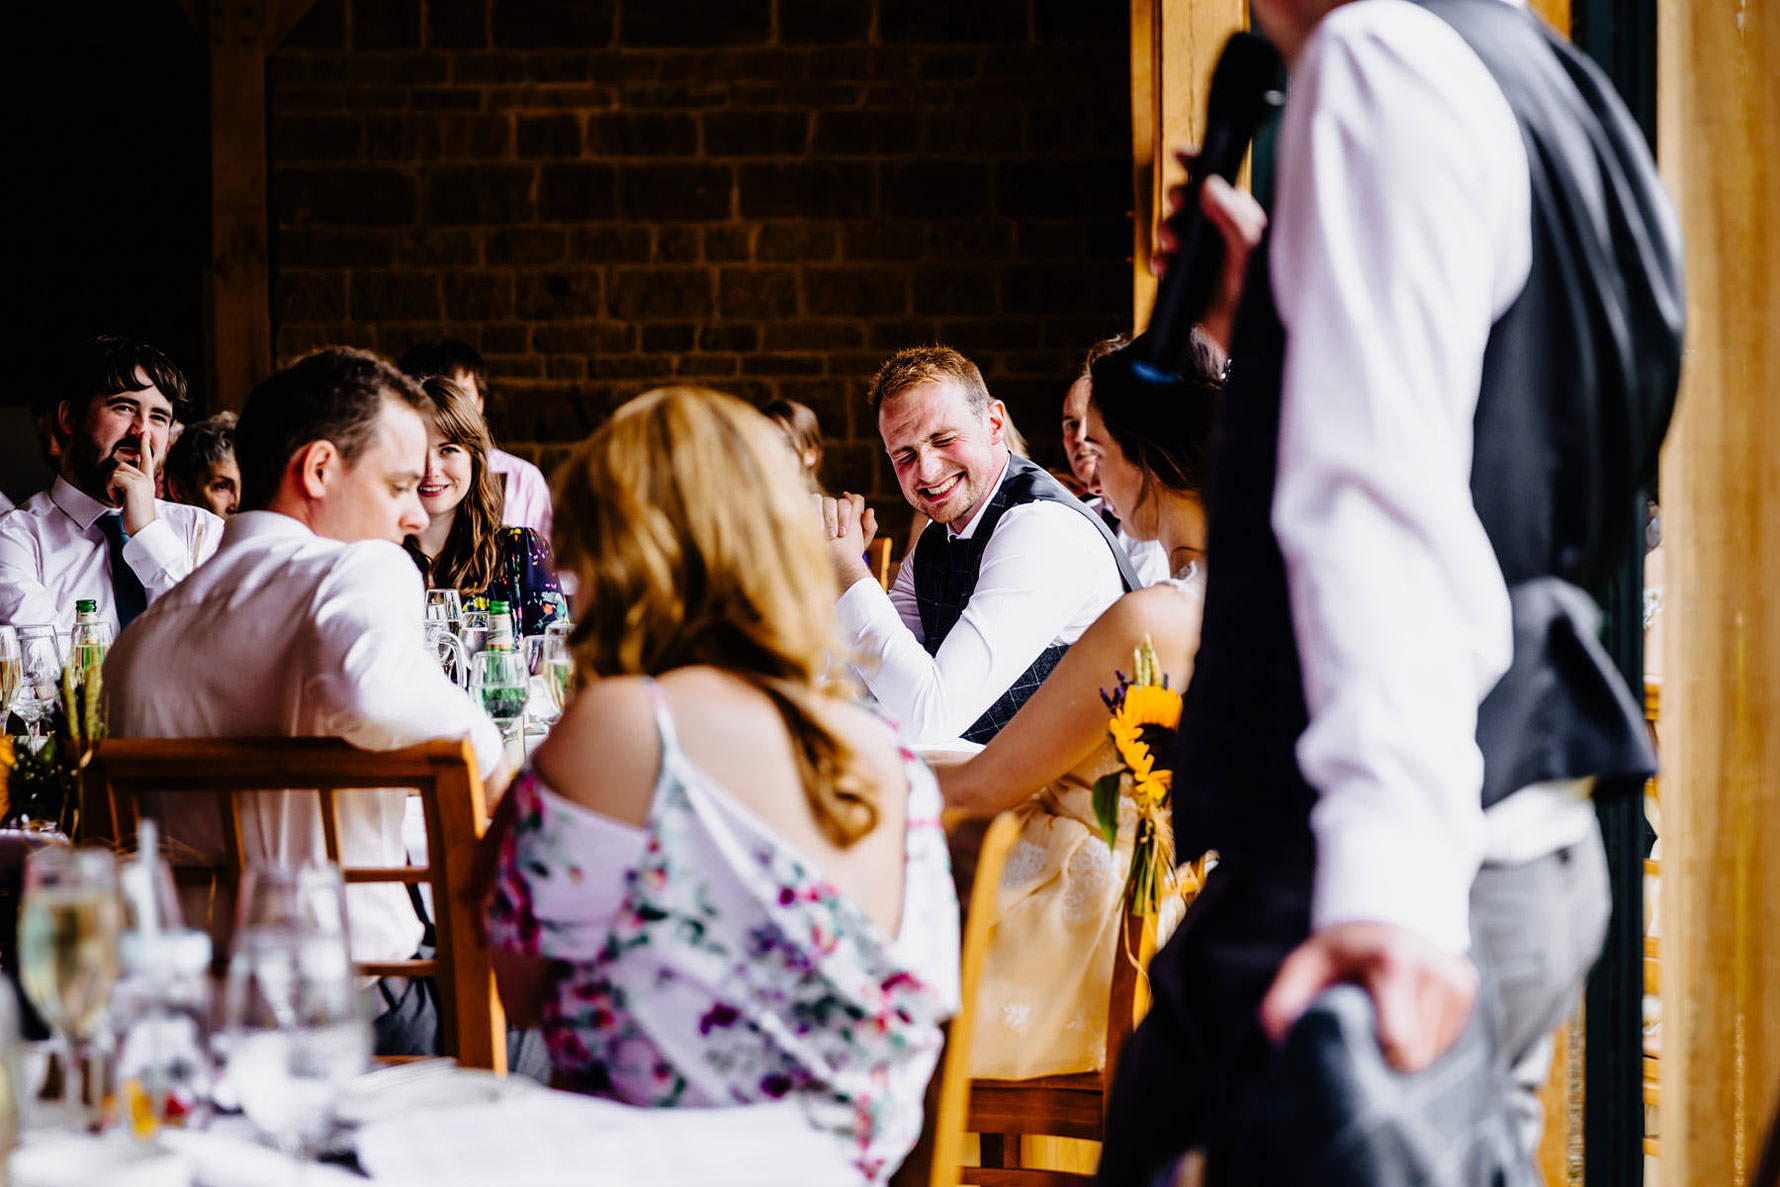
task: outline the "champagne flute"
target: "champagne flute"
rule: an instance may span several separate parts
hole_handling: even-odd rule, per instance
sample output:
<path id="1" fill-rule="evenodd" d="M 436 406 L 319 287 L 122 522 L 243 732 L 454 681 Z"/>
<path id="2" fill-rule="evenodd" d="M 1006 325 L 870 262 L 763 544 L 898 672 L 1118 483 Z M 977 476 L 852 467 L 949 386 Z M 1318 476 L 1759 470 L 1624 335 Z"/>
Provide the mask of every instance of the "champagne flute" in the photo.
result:
<path id="1" fill-rule="evenodd" d="M 224 991 L 224 1037 L 229 1079 L 246 1115 L 289 1156 L 304 1161 L 330 1130 L 340 1087 L 367 1068 L 372 1048 L 371 1025 L 348 953 L 342 876 L 336 867 L 253 867 L 244 871 L 237 907 L 231 962 Z"/>
<path id="2" fill-rule="evenodd" d="M 64 1106 L 77 1127 L 86 1128 L 88 1120 L 82 1088 L 94 1038 L 103 1024 L 108 997 L 118 977 L 118 938 L 121 912 L 115 858 L 108 849 L 53 847 L 38 849 L 27 857 L 20 929 L 20 977 L 27 996 L 54 1033 L 64 1062 Z"/>
<path id="3" fill-rule="evenodd" d="M 566 707 L 573 685 L 573 661 L 567 633 L 553 632 L 542 637 L 542 653 L 540 661 L 547 691 L 559 717 Z"/>
<path id="4" fill-rule="evenodd" d="M 19 641 L 16 629 L 9 625 L 0 625 L 0 729 L 4 729 L 4 717 L 10 710 L 22 680 L 22 664 Z"/>
<path id="5" fill-rule="evenodd" d="M 13 711 L 26 723 L 33 746 L 37 745 L 41 737 L 40 724 L 58 699 L 63 661 L 58 631 L 51 625 L 26 625 L 17 628 L 21 662 L 19 682 L 14 696 Z"/>

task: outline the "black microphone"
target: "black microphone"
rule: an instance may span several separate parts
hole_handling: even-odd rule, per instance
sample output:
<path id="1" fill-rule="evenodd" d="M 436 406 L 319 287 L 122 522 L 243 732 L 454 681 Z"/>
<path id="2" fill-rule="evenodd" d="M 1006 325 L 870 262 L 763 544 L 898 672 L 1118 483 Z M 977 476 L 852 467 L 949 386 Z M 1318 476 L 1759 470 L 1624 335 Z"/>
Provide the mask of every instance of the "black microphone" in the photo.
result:
<path id="1" fill-rule="evenodd" d="M 1201 193 L 1206 178 L 1214 173 L 1232 184 L 1249 145 L 1261 123 L 1285 102 L 1280 87 L 1283 63 L 1276 49 L 1263 36 L 1239 31 L 1229 38 L 1216 64 L 1209 89 L 1205 136 L 1187 177 L 1183 205 L 1167 222 L 1177 241 L 1176 255 L 1160 282 L 1146 332 L 1131 343 L 1129 364 L 1138 379 L 1152 382 L 1179 373 L 1190 345 L 1192 327 L 1202 318 L 1216 290 L 1224 256 L 1223 241 L 1202 210 Z"/>

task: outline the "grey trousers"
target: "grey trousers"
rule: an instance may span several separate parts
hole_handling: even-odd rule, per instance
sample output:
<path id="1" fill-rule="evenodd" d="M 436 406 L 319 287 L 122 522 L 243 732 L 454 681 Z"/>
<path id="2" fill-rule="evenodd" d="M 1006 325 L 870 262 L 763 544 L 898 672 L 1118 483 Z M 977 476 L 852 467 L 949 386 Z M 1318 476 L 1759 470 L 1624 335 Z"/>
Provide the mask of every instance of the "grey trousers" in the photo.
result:
<path id="1" fill-rule="evenodd" d="M 1608 905 L 1604 858 L 1598 831 L 1577 845 L 1525 864 L 1486 867 L 1474 887 L 1471 916 L 1474 952 L 1483 982 L 1479 1005 L 1458 1044 L 1429 1070 L 1408 1076 L 1386 1066 L 1373 1029 L 1370 998 L 1347 985 L 1324 994 L 1278 1049 L 1260 1033 L 1255 1012 L 1283 957 L 1309 932 L 1310 862 L 1270 868 L 1228 860 L 1212 877 L 1175 935 L 1150 966 L 1156 1004 L 1127 1044 L 1119 1064 L 1098 1181 L 1104 1187 L 1148 1187 L 1169 1180 L 1182 1151 L 1207 1148 L 1210 1183 L 1371 1187 L 1475 1187 L 1534 1182 L 1539 1122 L 1537 1093 L 1550 1062 L 1549 1034 L 1569 1010 L 1604 935 Z"/>
<path id="2" fill-rule="evenodd" d="M 1536 1155 L 1543 1123 L 1539 1094 L 1549 1072 L 1553 1052 L 1552 1033 L 1575 1007 L 1584 980 L 1598 956 L 1605 935 L 1611 904 L 1604 846 L 1597 828 L 1581 842 L 1521 865 L 1483 865 L 1474 883 L 1469 906 L 1475 956 L 1489 966 L 1503 1024 L 1501 1040 L 1512 1084 L 1510 1106 L 1517 1136 L 1529 1155 Z"/>

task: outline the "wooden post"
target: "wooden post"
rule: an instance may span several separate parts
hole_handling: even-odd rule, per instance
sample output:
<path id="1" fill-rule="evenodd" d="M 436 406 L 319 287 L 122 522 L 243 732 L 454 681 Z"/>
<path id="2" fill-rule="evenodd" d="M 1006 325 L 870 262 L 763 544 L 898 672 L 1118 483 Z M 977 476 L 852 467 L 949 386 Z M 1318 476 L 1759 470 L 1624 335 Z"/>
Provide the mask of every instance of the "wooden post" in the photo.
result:
<path id="1" fill-rule="evenodd" d="M 1772 221 L 1780 198 L 1780 84 L 1780 10 L 1770 3 L 1663 0 L 1659 7 L 1658 140 L 1664 175 L 1679 205 L 1687 249 L 1688 347 L 1677 418 L 1664 453 L 1661 482 L 1665 530 L 1665 641 L 1660 738 L 1663 759 L 1661 1167 L 1665 1184 L 1748 1184 L 1780 1087 L 1780 864 L 1772 852 L 1780 815 L 1780 458 L 1780 249 Z"/>
<path id="2" fill-rule="evenodd" d="M 1148 270 L 1157 215 L 1164 208 L 1166 188 L 1184 180 L 1184 172 L 1174 161 L 1173 152 L 1199 144 L 1212 70 L 1228 35 L 1248 26 L 1247 0 L 1131 0 L 1131 66 L 1134 190 L 1134 242 L 1133 313 L 1136 327 L 1146 325 L 1154 299 L 1156 279 Z"/>
<path id="3" fill-rule="evenodd" d="M 239 410 L 253 384 L 270 373 L 272 356 L 268 230 L 268 169 L 266 139 L 266 60 L 310 7 L 314 0 L 181 0 L 182 8 L 205 35 L 210 49 L 212 193 L 212 257 L 206 273 L 206 385 L 218 407 Z"/>

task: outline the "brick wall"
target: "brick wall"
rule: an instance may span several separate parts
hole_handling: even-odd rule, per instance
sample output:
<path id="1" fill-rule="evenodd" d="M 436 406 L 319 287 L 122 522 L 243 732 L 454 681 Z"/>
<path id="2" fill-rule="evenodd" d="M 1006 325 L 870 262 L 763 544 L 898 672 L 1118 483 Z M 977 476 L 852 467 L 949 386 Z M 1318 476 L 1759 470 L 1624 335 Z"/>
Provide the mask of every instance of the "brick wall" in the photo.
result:
<path id="1" fill-rule="evenodd" d="M 369 346 L 394 355 L 418 339 L 449 333 L 475 343 L 491 361 L 496 438 L 547 462 L 637 391 L 671 381 L 701 382 L 760 402 L 781 394 L 812 405 L 830 438 L 829 483 L 867 492 L 899 523 L 906 518 L 862 397 L 866 379 L 890 349 L 940 339 L 972 355 L 1045 461 L 1059 462 L 1057 405 L 1080 350 L 1129 321 L 1128 73 L 1124 7 L 1041 0 L 320 0 L 270 64 L 275 343 L 281 359 L 331 341 Z"/>

